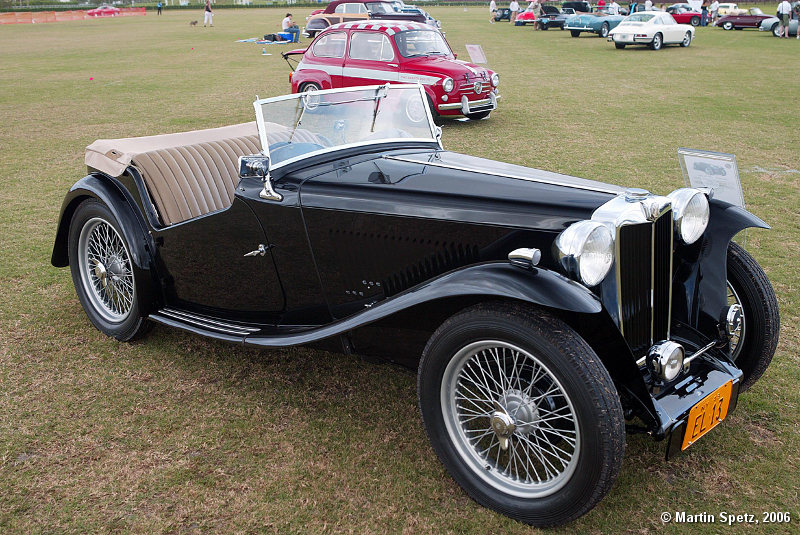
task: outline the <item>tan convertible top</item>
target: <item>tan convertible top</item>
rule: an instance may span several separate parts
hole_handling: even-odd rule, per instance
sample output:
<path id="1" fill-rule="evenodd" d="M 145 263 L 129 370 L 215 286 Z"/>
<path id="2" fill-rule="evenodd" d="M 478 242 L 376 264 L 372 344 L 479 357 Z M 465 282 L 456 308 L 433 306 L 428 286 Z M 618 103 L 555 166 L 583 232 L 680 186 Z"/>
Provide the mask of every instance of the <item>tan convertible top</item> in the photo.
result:
<path id="1" fill-rule="evenodd" d="M 206 143 L 213 143 L 233 139 L 258 135 L 256 121 L 246 123 L 216 128 L 178 133 L 141 137 L 114 139 L 103 139 L 95 141 L 86 148 L 85 161 L 86 165 L 115 177 L 123 174 L 125 170 L 138 155 L 151 152 Z"/>

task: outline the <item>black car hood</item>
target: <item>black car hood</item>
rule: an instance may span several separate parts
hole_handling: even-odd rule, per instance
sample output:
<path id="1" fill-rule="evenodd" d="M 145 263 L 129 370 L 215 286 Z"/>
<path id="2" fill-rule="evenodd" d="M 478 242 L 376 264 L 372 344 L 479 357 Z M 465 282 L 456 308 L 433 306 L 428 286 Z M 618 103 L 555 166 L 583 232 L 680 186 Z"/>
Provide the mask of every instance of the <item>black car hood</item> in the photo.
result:
<path id="1" fill-rule="evenodd" d="M 358 163 L 350 161 L 355 181 L 343 180 L 346 176 L 325 174 L 310 179 L 303 187 L 303 205 L 404 216 L 466 222 L 559 232 L 574 221 L 589 218 L 594 210 L 624 190 L 618 186 L 446 151 L 405 151 L 389 151 L 365 158 Z M 366 184 L 356 177 L 370 176 Z"/>

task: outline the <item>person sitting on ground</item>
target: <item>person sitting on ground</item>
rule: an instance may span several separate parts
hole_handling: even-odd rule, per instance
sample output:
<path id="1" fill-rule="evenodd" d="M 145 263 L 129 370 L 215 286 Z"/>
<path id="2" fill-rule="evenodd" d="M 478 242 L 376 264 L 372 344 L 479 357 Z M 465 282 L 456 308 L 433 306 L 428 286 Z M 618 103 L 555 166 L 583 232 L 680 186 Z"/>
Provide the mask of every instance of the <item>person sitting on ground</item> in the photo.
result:
<path id="1" fill-rule="evenodd" d="M 292 42 L 299 42 L 299 38 L 300 30 L 298 26 L 293 22 L 291 13 L 287 13 L 285 17 L 282 22 L 282 31 L 292 34 Z"/>

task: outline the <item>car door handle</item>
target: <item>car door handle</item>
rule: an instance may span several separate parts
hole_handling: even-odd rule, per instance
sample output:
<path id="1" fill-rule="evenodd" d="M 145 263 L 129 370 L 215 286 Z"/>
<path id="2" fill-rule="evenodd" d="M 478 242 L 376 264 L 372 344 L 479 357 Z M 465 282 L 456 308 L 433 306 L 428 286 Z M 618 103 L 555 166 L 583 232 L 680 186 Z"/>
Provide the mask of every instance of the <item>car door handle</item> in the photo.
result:
<path id="1" fill-rule="evenodd" d="M 399 64 L 391 63 L 386 64 L 391 67 L 399 67 Z"/>
<path id="2" fill-rule="evenodd" d="M 258 249 L 244 254 L 244 257 L 265 256 L 268 248 L 263 244 L 259 244 Z"/>

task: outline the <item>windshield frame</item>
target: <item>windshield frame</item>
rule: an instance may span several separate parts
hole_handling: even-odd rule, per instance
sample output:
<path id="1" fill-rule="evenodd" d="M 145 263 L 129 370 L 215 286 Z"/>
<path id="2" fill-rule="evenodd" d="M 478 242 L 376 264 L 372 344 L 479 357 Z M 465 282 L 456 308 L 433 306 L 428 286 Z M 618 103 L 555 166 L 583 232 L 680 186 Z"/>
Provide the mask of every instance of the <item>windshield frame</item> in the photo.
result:
<path id="1" fill-rule="evenodd" d="M 270 157 L 269 168 L 273 171 L 302 160 L 357 147 L 376 146 L 394 143 L 421 144 L 432 145 L 439 150 L 443 150 L 441 142 L 441 129 L 435 125 L 430 109 L 427 104 L 425 90 L 421 84 L 391 84 L 351 87 L 323 90 L 311 93 L 322 95 L 351 92 L 360 92 L 372 90 L 377 92 L 379 88 L 385 87 L 387 91 L 407 89 L 417 89 L 422 99 L 432 138 L 411 138 L 407 137 L 391 138 L 385 138 L 349 143 L 306 153 L 274 163 L 270 155 L 263 108 L 264 104 L 302 98 L 308 93 L 296 93 L 263 99 L 256 99 L 253 104 L 255 111 L 261 150 L 261 154 Z"/>

